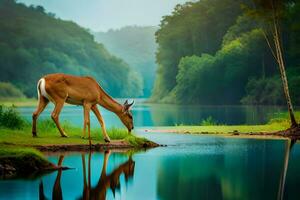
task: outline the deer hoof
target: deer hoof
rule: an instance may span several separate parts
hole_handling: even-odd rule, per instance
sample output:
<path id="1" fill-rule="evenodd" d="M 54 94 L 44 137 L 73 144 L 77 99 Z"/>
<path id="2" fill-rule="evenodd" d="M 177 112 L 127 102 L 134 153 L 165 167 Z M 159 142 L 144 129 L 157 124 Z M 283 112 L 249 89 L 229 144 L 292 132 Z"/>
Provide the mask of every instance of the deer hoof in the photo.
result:
<path id="1" fill-rule="evenodd" d="M 37 137 L 37 133 L 36 132 L 32 132 L 32 137 Z"/>
<path id="2" fill-rule="evenodd" d="M 106 143 L 110 143 L 110 139 L 108 138 L 104 138 L 104 140 Z"/>
<path id="3" fill-rule="evenodd" d="M 68 138 L 68 135 L 65 134 L 63 135 L 60 136 L 62 137 Z"/>

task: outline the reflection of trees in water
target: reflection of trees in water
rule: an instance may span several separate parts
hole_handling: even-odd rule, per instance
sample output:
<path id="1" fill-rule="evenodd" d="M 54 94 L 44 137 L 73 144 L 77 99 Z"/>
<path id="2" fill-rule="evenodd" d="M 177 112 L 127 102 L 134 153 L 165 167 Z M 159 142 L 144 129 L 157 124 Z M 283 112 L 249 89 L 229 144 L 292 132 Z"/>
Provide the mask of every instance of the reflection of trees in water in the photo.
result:
<path id="1" fill-rule="evenodd" d="M 282 171 L 279 184 L 278 194 L 277 199 L 279 200 L 284 199 L 284 195 L 286 182 L 286 178 L 288 167 L 290 155 L 290 153 L 293 147 L 296 142 L 296 140 L 292 139 L 293 140 L 288 139 L 286 142 L 285 149 L 285 153 L 284 158 Z"/>
<path id="2" fill-rule="evenodd" d="M 282 141 L 267 141 L 245 140 L 245 144 L 237 144 L 244 146 L 250 145 L 252 148 L 246 149 L 238 148 L 238 151 L 231 149 L 234 144 L 223 144 L 222 150 L 214 152 L 214 148 L 211 153 L 196 155 L 192 157 L 176 156 L 162 160 L 158 168 L 159 172 L 157 186 L 158 197 L 161 199 L 264 199 L 276 199 L 280 177 L 286 177 L 281 175 L 282 165 L 282 160 L 287 160 L 287 156 L 282 150 Z M 231 153 L 226 153 L 229 149 Z"/>
<path id="3" fill-rule="evenodd" d="M 281 111 L 283 107 L 267 106 L 212 106 L 182 105 L 150 105 L 149 107 L 152 120 L 154 125 L 164 125 L 187 124 L 185 125 L 194 124 L 200 124 L 203 119 L 206 119 L 211 116 L 217 123 L 224 124 L 258 124 L 267 123 L 269 114 Z"/>
<path id="4" fill-rule="evenodd" d="M 77 199 L 82 199 L 86 200 L 90 199 L 95 200 L 101 200 L 106 198 L 106 193 L 109 188 L 112 190 L 114 197 L 116 190 L 120 189 L 120 177 L 123 173 L 125 177 L 125 182 L 128 182 L 129 178 L 133 177 L 134 171 L 135 163 L 130 155 L 128 160 L 114 169 L 111 174 L 107 174 L 106 170 L 110 154 L 107 150 L 104 154 L 104 159 L 103 164 L 101 169 L 101 174 L 97 183 L 93 188 L 91 185 L 91 159 L 92 155 L 91 151 L 88 155 L 88 162 L 86 167 L 85 156 L 83 153 L 82 156 L 83 184 L 82 196 Z M 52 199 L 62 199 L 62 191 L 60 181 L 61 180 L 62 170 L 60 169 L 57 174 L 53 188 L 52 195 Z M 43 182 L 41 182 L 39 188 L 39 199 L 46 199 L 44 192 L 43 186 Z M 58 166 L 61 166 L 64 156 L 59 156 Z"/>

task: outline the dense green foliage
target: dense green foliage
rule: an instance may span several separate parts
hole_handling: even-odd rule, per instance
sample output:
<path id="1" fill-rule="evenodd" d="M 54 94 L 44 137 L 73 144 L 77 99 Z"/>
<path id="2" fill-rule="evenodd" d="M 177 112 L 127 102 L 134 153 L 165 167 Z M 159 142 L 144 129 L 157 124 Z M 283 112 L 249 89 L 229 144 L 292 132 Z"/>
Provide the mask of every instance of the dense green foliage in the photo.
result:
<path id="1" fill-rule="evenodd" d="M 12 84 L 7 82 L 0 82 L 0 98 L 20 98 L 25 97 L 23 93 L 17 88 Z"/>
<path id="2" fill-rule="evenodd" d="M 1 105 L 0 106 L 0 127 L 10 128 L 11 129 L 19 129 L 23 128 L 26 123 L 24 119 L 23 121 L 23 117 L 22 119 L 19 114 L 16 110 L 15 107 L 5 107 Z"/>
<path id="3" fill-rule="evenodd" d="M 96 40 L 104 44 L 110 52 L 119 57 L 125 60 L 134 70 L 138 72 L 143 79 L 143 89 L 144 97 L 148 97 L 150 96 L 154 81 L 156 67 L 155 60 L 155 53 L 157 46 L 155 42 L 155 38 L 154 35 L 156 30 L 157 32 L 157 27 L 151 27 L 153 26 L 145 27 L 133 26 L 129 26 L 116 30 L 110 30 L 106 32 L 102 32 L 94 33 Z"/>
<path id="4" fill-rule="evenodd" d="M 0 52 L 1 56 L 0 63 L 0 81 L 7 82 L 13 82 L 26 96 L 31 97 L 36 95 L 36 84 L 39 78 L 48 73 L 56 73 L 60 72 L 78 75 L 89 75 L 95 77 L 106 91 L 115 97 L 128 96 L 138 96 L 142 94 L 141 81 L 139 77 L 125 62 L 118 58 L 113 56 L 107 51 L 103 45 L 95 42 L 93 37 L 90 33 L 73 22 L 69 21 L 65 21 L 54 17 L 54 14 L 46 13 L 42 6 L 32 7 L 26 7 L 25 5 L 16 3 L 14 0 L 0 0 Z"/>
<path id="5" fill-rule="evenodd" d="M 250 0 L 203 0 L 178 6 L 170 16 L 165 16 L 156 34 L 158 46 L 157 60 L 159 67 L 152 100 L 156 101 L 178 103 L 211 104 L 237 104 L 241 102 L 245 104 L 281 104 L 285 103 L 283 96 L 282 87 L 279 75 L 279 71 L 266 42 L 259 24 L 252 18 L 245 14 L 243 7 L 252 5 Z M 292 99 L 296 104 L 300 104 L 300 99 L 297 89 L 300 85 L 300 66 L 299 61 L 300 23 L 299 18 L 300 2 L 296 1 L 285 9 L 285 18 L 282 22 L 284 49 L 286 53 L 287 70 Z"/>

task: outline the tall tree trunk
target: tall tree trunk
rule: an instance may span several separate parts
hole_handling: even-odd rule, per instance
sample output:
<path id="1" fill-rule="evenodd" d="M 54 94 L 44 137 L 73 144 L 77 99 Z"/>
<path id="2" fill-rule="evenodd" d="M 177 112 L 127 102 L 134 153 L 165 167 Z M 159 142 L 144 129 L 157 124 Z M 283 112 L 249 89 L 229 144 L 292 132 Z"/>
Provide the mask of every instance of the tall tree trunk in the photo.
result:
<path id="1" fill-rule="evenodd" d="M 298 125 L 295 118 L 293 107 L 289 92 L 288 84 L 283 57 L 281 40 L 280 39 L 279 32 L 276 20 L 274 17 L 274 24 L 273 22 L 274 30 L 274 34 L 273 34 L 276 52 L 277 61 L 279 66 L 281 78 L 283 86 L 283 90 L 285 95 L 286 100 L 289 114 L 291 122 L 291 127 L 297 127 Z"/>

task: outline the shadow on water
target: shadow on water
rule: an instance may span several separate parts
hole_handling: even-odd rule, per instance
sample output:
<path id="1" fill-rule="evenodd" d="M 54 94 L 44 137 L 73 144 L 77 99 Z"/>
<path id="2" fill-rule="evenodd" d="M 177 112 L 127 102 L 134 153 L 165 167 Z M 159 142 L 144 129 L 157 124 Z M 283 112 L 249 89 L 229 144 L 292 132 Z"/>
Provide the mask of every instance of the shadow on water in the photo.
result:
<path id="1" fill-rule="evenodd" d="M 88 157 L 88 163 L 86 164 L 85 154 L 81 154 L 82 165 L 83 179 L 83 184 L 82 195 L 76 199 L 81 199 L 85 200 L 92 199 L 102 200 L 106 199 L 106 193 L 108 189 L 111 189 L 114 197 L 115 197 L 116 190 L 120 190 L 120 177 L 123 173 L 125 177 L 125 183 L 129 182 L 129 179 L 133 177 L 135 165 L 135 163 L 130 155 L 128 160 L 117 166 L 111 173 L 107 174 L 107 167 L 110 154 L 110 151 L 104 151 L 104 159 L 100 173 L 99 179 L 96 185 L 92 187 L 91 180 L 91 172 L 92 174 L 91 168 L 92 152 L 89 152 Z M 62 170 L 60 169 L 57 174 L 53 187 L 52 192 L 52 199 L 60 200 L 63 199 L 63 193 L 61 183 Z M 39 185 L 39 199 L 42 200 L 48 199 L 44 192 L 44 186 L 42 180 Z M 59 155 L 58 166 L 62 166 L 63 158 L 64 160 L 64 155 Z"/>

